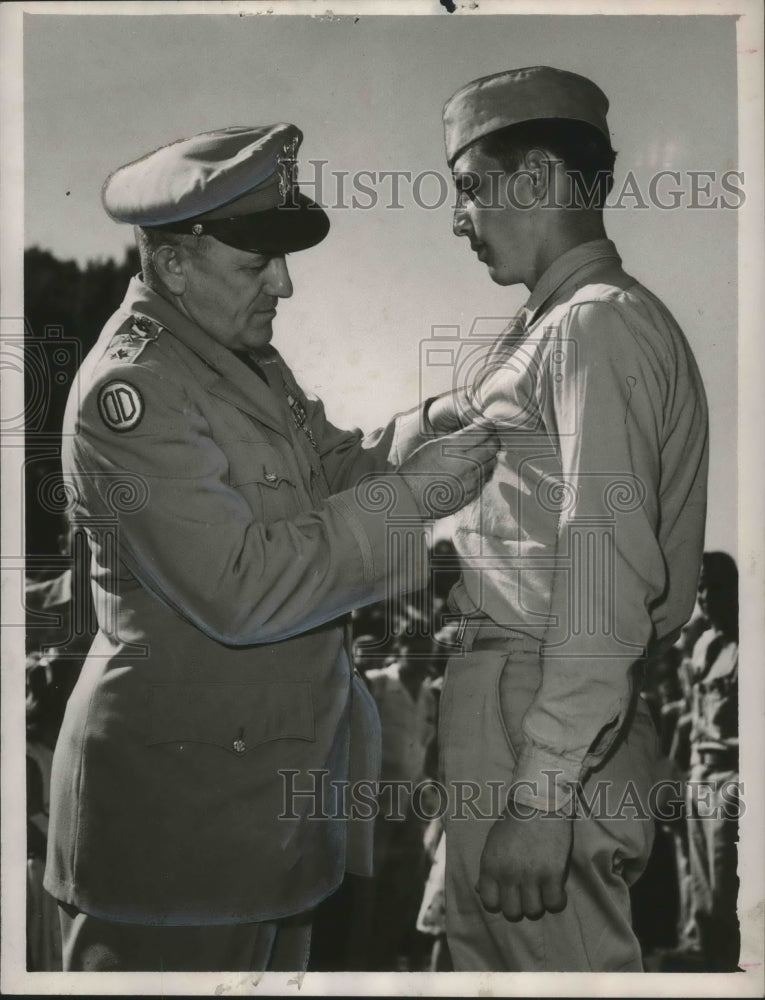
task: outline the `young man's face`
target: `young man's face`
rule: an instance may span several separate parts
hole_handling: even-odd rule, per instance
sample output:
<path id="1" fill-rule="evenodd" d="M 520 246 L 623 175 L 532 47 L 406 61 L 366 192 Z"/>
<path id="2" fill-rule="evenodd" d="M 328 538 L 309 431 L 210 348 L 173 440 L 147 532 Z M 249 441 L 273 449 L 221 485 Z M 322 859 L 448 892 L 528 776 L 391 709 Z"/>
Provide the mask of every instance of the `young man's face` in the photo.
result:
<path id="1" fill-rule="evenodd" d="M 454 214 L 453 229 L 455 235 L 468 237 L 471 247 L 481 262 L 485 264 L 493 281 L 503 286 L 527 282 L 532 261 L 532 239 L 535 213 L 530 210 L 533 200 L 529 196 L 529 186 L 523 172 L 511 175 L 505 173 L 496 161 L 482 153 L 476 146 L 468 148 L 454 163 L 453 173 L 457 189 L 457 203 Z"/>
<path id="2" fill-rule="evenodd" d="M 272 338 L 272 321 L 276 313 L 277 299 L 291 296 L 293 290 L 284 256 L 271 257 L 237 249 L 211 238 L 197 253 L 185 258 L 186 288 L 180 300 L 185 313 L 215 340 L 233 350 L 257 349 L 266 346 Z"/>

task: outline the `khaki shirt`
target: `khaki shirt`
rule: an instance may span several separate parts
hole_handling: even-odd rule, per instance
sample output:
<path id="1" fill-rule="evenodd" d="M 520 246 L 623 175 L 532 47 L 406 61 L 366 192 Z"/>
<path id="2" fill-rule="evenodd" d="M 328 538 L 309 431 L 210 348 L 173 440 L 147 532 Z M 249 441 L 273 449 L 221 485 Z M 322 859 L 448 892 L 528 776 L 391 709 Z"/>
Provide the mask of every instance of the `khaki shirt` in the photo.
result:
<path id="1" fill-rule="evenodd" d="M 599 239 L 577 247 L 558 258 L 537 283 L 521 317 L 500 339 L 472 388 L 475 410 L 498 429 L 502 442 L 498 466 L 479 499 L 457 514 L 454 542 L 465 567 L 456 598 L 464 614 L 480 610 L 502 625 L 542 639 L 543 681 L 523 720 L 524 745 L 514 777 L 546 788 L 543 769 L 559 771 L 563 782 L 575 781 L 605 753 L 620 730 L 631 700 L 630 668 L 646 649 L 671 638 L 688 619 L 694 604 L 704 536 L 707 464 L 707 409 L 702 382 L 689 345 L 664 304 L 623 271 L 613 243 Z"/>

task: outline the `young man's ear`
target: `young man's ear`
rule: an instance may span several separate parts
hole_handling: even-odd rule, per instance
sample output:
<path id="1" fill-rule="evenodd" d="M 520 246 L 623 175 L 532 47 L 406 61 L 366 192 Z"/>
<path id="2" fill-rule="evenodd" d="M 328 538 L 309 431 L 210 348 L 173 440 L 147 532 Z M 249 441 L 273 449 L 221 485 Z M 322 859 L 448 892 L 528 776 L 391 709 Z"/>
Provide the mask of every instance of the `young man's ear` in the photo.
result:
<path id="1" fill-rule="evenodd" d="M 555 167 L 558 162 L 551 154 L 541 149 L 532 149 L 524 156 L 524 171 L 528 177 L 529 193 L 534 203 L 545 202 L 554 185 L 554 177 Z"/>
<path id="2" fill-rule="evenodd" d="M 153 251 L 153 264 L 158 277 L 171 293 L 175 295 L 181 295 L 186 289 L 186 277 L 183 258 L 183 250 L 179 247 L 165 244 Z"/>

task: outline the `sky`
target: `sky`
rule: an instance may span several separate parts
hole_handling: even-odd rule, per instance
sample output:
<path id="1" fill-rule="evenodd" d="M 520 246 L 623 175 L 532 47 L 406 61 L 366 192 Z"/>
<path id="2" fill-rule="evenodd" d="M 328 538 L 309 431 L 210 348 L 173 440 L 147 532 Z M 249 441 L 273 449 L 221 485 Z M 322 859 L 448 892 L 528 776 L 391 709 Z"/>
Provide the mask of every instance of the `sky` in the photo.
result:
<path id="1" fill-rule="evenodd" d="M 334 423 L 369 430 L 451 383 L 454 368 L 425 364 L 432 337 L 467 336 L 477 318 L 511 317 L 529 294 L 523 287 L 497 287 L 463 241 L 451 234 L 452 197 L 443 153 L 442 104 L 457 88 L 476 77 L 507 68 L 545 63 L 594 78 L 610 99 L 609 118 L 617 160 L 615 191 L 623 196 L 606 213 L 606 227 L 631 273 L 662 298 L 679 321 L 693 347 L 707 388 L 711 414 L 710 491 L 707 546 L 736 553 L 737 211 L 705 204 L 724 195 L 719 177 L 737 167 L 736 21 L 731 17 L 585 16 L 282 16 L 252 15 L 64 16 L 46 13 L 45 5 L 24 16 L 25 243 L 80 261 L 110 256 L 121 258 L 133 234 L 107 217 L 100 204 L 100 187 L 111 170 L 171 140 L 225 125 L 293 121 L 306 134 L 300 153 L 300 184 L 328 207 L 333 228 L 321 246 L 288 258 L 295 295 L 279 306 L 275 342 L 305 387 L 321 396 Z M 660 169 L 680 172 L 681 207 L 662 209 L 647 197 L 651 179 Z M 331 207 L 341 200 L 337 176 L 353 177 L 363 170 L 374 172 L 377 202 L 357 191 L 360 207 Z M 409 171 L 420 187 L 401 178 L 398 200 L 380 171 Z M 665 177 L 657 196 L 669 204 L 674 179 Z M 631 170 L 645 204 L 626 192 Z M 321 192 L 309 185 L 321 159 Z M 692 171 L 715 171 L 708 181 Z"/>

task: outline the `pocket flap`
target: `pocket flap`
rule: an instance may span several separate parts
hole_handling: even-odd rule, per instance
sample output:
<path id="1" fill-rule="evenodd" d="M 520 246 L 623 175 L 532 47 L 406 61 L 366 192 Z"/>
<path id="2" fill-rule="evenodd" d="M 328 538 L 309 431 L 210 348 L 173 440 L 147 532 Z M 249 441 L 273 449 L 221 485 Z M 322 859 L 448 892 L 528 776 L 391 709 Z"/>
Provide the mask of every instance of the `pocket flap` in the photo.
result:
<path id="1" fill-rule="evenodd" d="M 264 441 L 251 441 L 240 439 L 227 439 L 221 442 L 221 446 L 228 460 L 229 470 L 228 482 L 234 487 L 254 483 L 276 490 L 283 482 L 296 489 L 295 480 L 289 473 L 285 474 L 285 457 L 270 444 Z"/>
<path id="2" fill-rule="evenodd" d="M 284 474 L 278 463 L 274 461 L 268 462 L 259 461 L 255 462 L 250 458 L 245 461 L 240 458 L 229 456 L 229 481 L 232 486 L 241 486 L 256 483 L 264 487 L 275 490 L 283 483 L 295 488 L 295 484 L 292 478 Z"/>
<path id="3" fill-rule="evenodd" d="M 257 470 L 252 480 L 258 482 L 267 487 L 275 489 L 283 482 L 284 482 L 294 487 L 293 481 L 282 473 L 275 465 L 270 467 L 266 464 L 263 464 L 258 475 Z"/>
<path id="4" fill-rule="evenodd" d="M 315 740 L 315 732 L 311 685 L 307 682 L 259 682 L 248 684 L 208 683 L 172 683 L 152 685 L 149 691 L 149 745 L 173 742 L 196 742 L 213 744 L 240 756 L 266 742 L 279 739 Z"/>

